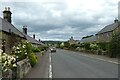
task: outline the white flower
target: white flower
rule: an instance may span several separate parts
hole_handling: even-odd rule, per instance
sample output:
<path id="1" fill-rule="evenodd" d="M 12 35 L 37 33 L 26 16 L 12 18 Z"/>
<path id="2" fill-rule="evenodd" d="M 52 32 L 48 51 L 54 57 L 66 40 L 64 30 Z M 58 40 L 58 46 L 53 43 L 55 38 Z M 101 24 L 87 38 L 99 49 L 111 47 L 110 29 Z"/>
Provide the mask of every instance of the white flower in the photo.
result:
<path id="1" fill-rule="evenodd" d="M 16 47 L 16 49 L 19 49 L 19 47 Z"/>
<path id="2" fill-rule="evenodd" d="M 0 48 L 0 55 L 3 51 L 2 48 L 1 50 Z"/>
<path id="3" fill-rule="evenodd" d="M 13 64 L 13 67 L 17 67 L 17 65 L 15 64 Z"/>
<path id="4" fill-rule="evenodd" d="M 7 67 L 4 71 L 4 72 L 8 70 Z"/>
<path id="5" fill-rule="evenodd" d="M 27 55 L 27 53 L 24 54 Z"/>
<path id="6" fill-rule="evenodd" d="M 24 48 L 25 48 L 26 45 L 21 46 Z"/>

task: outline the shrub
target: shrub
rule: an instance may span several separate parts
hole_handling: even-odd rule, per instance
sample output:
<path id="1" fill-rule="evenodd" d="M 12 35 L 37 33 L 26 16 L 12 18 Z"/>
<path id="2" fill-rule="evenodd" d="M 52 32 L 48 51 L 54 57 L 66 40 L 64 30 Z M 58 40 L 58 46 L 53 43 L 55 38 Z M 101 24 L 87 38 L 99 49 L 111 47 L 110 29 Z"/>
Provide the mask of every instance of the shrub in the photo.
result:
<path id="1" fill-rule="evenodd" d="M 95 43 L 91 43 L 90 46 L 91 50 L 98 50 L 99 48 L 97 44 Z"/>
<path id="2" fill-rule="evenodd" d="M 64 42 L 64 47 L 69 48 L 70 47 L 70 43 L 68 42 Z"/>
<path id="3" fill-rule="evenodd" d="M 36 63 L 37 65 L 38 60 L 35 54 L 33 53 L 32 53 L 28 56 L 31 66 L 34 67 L 35 65 Z"/>
<path id="4" fill-rule="evenodd" d="M 61 43 L 60 46 L 61 49 L 63 49 L 65 45 L 64 43 Z"/>
<path id="5" fill-rule="evenodd" d="M 38 47 L 33 47 L 33 52 L 40 52 L 42 50 Z"/>
<path id="6" fill-rule="evenodd" d="M 77 47 L 77 45 L 75 44 L 71 44 L 69 48 L 72 50 L 75 50 Z"/>
<path id="7" fill-rule="evenodd" d="M 98 43 L 99 48 L 103 50 L 104 51 L 108 50 L 109 47 L 109 43 L 107 42 L 100 42 L 102 43 Z"/>
<path id="8" fill-rule="evenodd" d="M 110 42 L 109 48 L 110 56 L 111 57 L 117 57 L 119 55 L 120 49 L 120 36 L 118 35 L 114 35 L 111 41 Z"/>
<path id="9" fill-rule="evenodd" d="M 18 61 L 19 61 L 26 58 L 29 54 L 33 52 L 33 46 L 29 43 L 26 41 L 22 40 L 14 46 L 13 47 L 12 54 L 16 55 L 17 57 L 18 55 Z"/>
<path id="10" fill-rule="evenodd" d="M 17 66 L 15 62 L 16 62 L 16 56 L 14 55 L 9 55 L 5 53 L 4 54 L 0 48 L 0 63 L 3 63 L 1 64 L 0 65 L 0 70 L 1 68 L 2 72 L 6 72 L 8 69 L 12 69 L 12 68 Z"/>
<path id="11" fill-rule="evenodd" d="M 19 61 L 26 58 L 26 56 L 28 56 L 31 52 L 32 54 L 32 45 L 29 43 L 23 40 L 22 40 L 14 46 L 13 47 L 12 54 L 13 54 L 17 56 L 18 56 L 18 61 Z"/>
<path id="12" fill-rule="evenodd" d="M 90 43 L 84 43 L 84 46 L 85 50 L 90 50 L 91 48 L 90 47 Z"/>

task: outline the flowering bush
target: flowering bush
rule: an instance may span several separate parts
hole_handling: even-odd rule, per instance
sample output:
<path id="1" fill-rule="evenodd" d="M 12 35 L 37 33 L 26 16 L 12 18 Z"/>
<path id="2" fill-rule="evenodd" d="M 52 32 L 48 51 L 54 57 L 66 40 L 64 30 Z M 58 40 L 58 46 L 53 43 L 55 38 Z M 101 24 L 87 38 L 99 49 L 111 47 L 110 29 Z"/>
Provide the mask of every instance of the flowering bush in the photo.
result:
<path id="1" fill-rule="evenodd" d="M 5 53 L 3 53 L 3 52 L 0 48 L 0 63 L 2 63 L 2 64 L 1 68 L 3 72 L 7 71 L 10 67 L 11 68 L 18 66 L 14 63 L 16 62 L 16 58 L 15 57 L 17 56 L 13 55 L 9 55 Z"/>
<path id="2" fill-rule="evenodd" d="M 26 58 L 27 56 L 29 58 L 30 62 L 30 63 L 32 66 L 32 67 L 37 63 L 37 59 L 35 54 L 32 52 L 35 50 L 33 46 L 29 43 L 25 41 L 21 40 L 23 41 L 21 41 L 13 47 L 13 49 L 12 53 L 17 56 L 18 56 L 17 62 L 18 61 L 19 61 Z"/>
<path id="3" fill-rule="evenodd" d="M 99 48 L 97 44 L 95 43 L 91 43 L 90 46 L 91 50 L 97 50 Z"/>
<path id="4" fill-rule="evenodd" d="M 32 54 L 32 45 L 31 44 L 27 42 L 22 40 L 22 41 L 19 42 L 19 43 L 14 46 L 13 47 L 12 53 L 17 56 L 18 56 L 18 61 L 26 58 L 26 56 L 30 54 L 31 52 Z"/>

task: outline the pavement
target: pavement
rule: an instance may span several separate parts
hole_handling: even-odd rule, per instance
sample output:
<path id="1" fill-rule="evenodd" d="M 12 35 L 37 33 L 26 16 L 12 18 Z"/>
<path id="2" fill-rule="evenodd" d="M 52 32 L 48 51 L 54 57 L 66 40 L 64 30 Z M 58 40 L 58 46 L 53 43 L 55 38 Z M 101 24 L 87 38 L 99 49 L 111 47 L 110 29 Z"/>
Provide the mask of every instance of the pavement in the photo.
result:
<path id="1" fill-rule="evenodd" d="M 49 67 L 48 68 L 49 64 L 49 57 L 48 52 L 44 52 L 46 53 L 42 56 L 42 55 L 39 54 L 41 53 L 36 53 L 38 58 L 38 62 L 30 71 L 25 77 L 26 78 L 48 78 L 48 73 L 49 75 L 48 71 Z"/>

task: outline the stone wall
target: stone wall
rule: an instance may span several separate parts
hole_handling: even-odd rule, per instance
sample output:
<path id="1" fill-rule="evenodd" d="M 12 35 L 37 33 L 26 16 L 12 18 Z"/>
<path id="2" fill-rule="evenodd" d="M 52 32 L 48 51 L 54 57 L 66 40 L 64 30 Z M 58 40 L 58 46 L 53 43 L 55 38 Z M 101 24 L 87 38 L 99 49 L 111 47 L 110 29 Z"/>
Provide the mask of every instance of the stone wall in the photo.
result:
<path id="1" fill-rule="evenodd" d="M 17 78 L 22 78 L 29 72 L 32 67 L 31 66 L 28 58 L 27 58 L 23 60 L 22 60 L 17 63 Z"/>
<path id="2" fill-rule="evenodd" d="M 15 44 L 21 40 L 25 40 L 24 39 L 17 36 L 16 34 L 12 33 L 0 32 L 0 33 L 2 36 L 2 40 L 5 40 L 5 46 L 4 44 L 5 48 L 5 53 L 9 53 L 7 54 L 11 53 L 12 49 L 12 48 Z"/>
<path id="3" fill-rule="evenodd" d="M 97 42 L 109 42 L 112 38 L 112 32 L 107 32 L 105 33 L 104 33 L 96 35 Z"/>
<path id="4" fill-rule="evenodd" d="M 30 71 L 32 67 L 31 66 L 28 58 L 25 59 L 18 62 L 17 63 L 17 67 L 14 67 L 12 70 L 10 69 L 7 71 L 3 73 L 2 74 L 3 80 L 5 80 L 7 77 L 7 80 L 12 80 L 16 78 L 17 78 L 17 80 L 21 79 L 19 78 L 24 78 L 25 75 Z"/>

